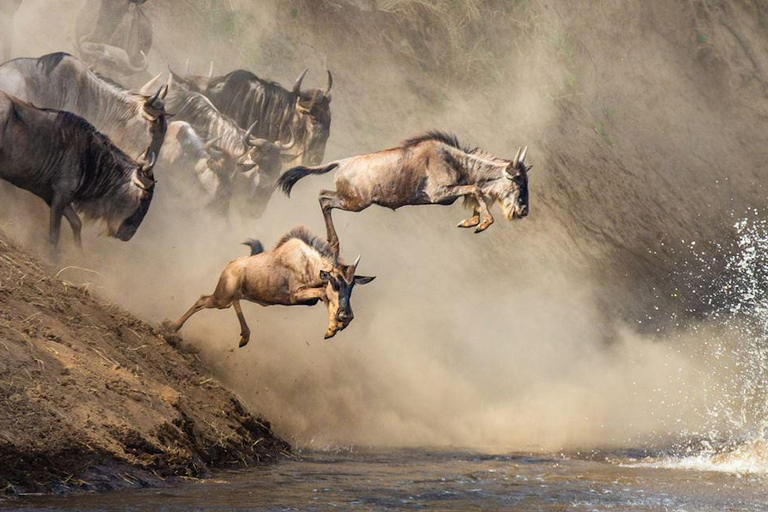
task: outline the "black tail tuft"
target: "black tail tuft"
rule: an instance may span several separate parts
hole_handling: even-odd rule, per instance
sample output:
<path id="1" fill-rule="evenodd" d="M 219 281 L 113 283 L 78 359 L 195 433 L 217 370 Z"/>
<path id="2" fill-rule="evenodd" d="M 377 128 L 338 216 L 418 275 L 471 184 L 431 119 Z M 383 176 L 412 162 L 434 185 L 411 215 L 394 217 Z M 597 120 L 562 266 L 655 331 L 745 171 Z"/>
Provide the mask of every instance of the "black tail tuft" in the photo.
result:
<path id="1" fill-rule="evenodd" d="M 286 171 L 279 179 L 277 185 L 289 198 L 293 187 L 299 180 L 308 175 L 313 174 L 323 174 L 329 172 L 339 166 L 337 162 L 332 163 L 321 167 L 306 167 L 302 166 L 294 167 Z"/>
<path id="2" fill-rule="evenodd" d="M 256 255 L 264 252 L 264 248 L 262 243 L 258 240 L 254 239 L 248 239 L 242 244 L 250 247 L 251 251 L 250 256 Z"/>

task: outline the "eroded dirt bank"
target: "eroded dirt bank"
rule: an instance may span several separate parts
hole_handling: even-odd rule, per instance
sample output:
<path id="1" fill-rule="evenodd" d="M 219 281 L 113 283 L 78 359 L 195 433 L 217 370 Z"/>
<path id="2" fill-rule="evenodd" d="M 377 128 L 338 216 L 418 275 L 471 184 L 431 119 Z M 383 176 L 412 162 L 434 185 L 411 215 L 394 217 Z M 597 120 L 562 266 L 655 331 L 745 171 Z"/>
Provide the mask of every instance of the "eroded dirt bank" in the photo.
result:
<path id="1" fill-rule="evenodd" d="M 38 491 L 99 490 L 159 483 L 169 477 L 199 477 L 215 466 L 246 465 L 270 461 L 290 448 L 272 433 L 269 423 L 250 415 L 237 397 L 221 387 L 199 362 L 194 353 L 177 351 L 178 338 L 164 338 L 155 328 L 91 296 L 86 287 L 67 284 L 66 274 L 84 270 L 68 268 L 57 278 L 0 234 L 0 488 L 9 493 Z"/>

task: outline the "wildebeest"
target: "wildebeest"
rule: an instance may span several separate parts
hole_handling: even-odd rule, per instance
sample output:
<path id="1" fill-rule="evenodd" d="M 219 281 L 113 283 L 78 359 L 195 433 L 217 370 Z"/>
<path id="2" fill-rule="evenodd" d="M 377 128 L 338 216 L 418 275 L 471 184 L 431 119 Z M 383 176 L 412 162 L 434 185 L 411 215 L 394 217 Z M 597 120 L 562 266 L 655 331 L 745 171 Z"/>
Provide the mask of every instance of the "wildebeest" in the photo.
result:
<path id="1" fill-rule="evenodd" d="M 81 212 L 89 219 L 105 221 L 107 234 L 124 241 L 131 239 L 148 211 L 153 194 L 155 181 L 152 170 L 155 158 L 148 149 L 142 162 L 135 161 L 114 145 L 107 136 L 99 132 L 87 121 L 72 113 L 48 109 L 39 109 L 28 103 L 0 92 L 0 178 L 43 199 L 51 208 L 49 234 L 52 257 L 56 255 L 62 217 L 66 218 L 72 229 L 77 247 L 81 246 L 81 221 L 77 212 Z"/>
<path id="2" fill-rule="evenodd" d="M 4 60 L 9 60 L 12 54 L 13 40 L 13 18 L 20 5 L 22 0 L 5 0 L 0 3 L 0 32 L 2 39 L 3 54 Z"/>
<path id="3" fill-rule="evenodd" d="M 338 253 L 339 242 L 331 216 L 332 209 L 336 208 L 348 211 L 359 212 L 373 204 L 395 209 L 403 206 L 430 204 L 451 205 L 460 197 L 464 197 L 467 205 L 473 207 L 473 216 L 459 223 L 458 227 L 476 227 L 475 232 L 482 232 L 495 222 L 487 206 L 490 201 L 498 202 L 508 220 L 526 217 L 529 211 L 528 196 L 528 173 L 530 169 L 524 163 L 528 146 L 519 149 L 513 160 L 500 159 L 478 148 L 473 149 L 462 147 L 455 136 L 436 131 L 431 131 L 404 141 L 400 146 L 375 153 L 348 158 L 317 167 L 296 167 L 285 172 L 277 183 L 288 196 L 298 180 L 310 174 L 323 174 L 335 169 L 335 191 L 321 190 L 319 198 L 326 225 L 329 244 Z"/>
<path id="4" fill-rule="evenodd" d="M 302 90 L 301 85 L 308 70 L 304 69 L 291 90 L 286 90 L 277 83 L 263 79 L 246 70 L 236 70 L 226 75 L 212 78 L 187 76 L 180 81 L 193 92 L 200 92 L 210 99 L 219 111 L 235 120 L 240 127 L 247 128 L 257 122 L 254 136 L 274 142 L 286 142 L 294 137 L 296 144 L 293 155 L 296 162 L 306 165 L 316 165 L 322 162 L 331 127 L 330 93 L 333 83 L 332 75 L 329 70 L 326 90 L 312 89 Z"/>
<path id="5" fill-rule="evenodd" d="M 252 169 L 260 158 L 260 148 L 264 140 L 256 137 L 258 121 L 254 122 L 246 129 L 242 128 L 230 117 L 221 113 L 206 96 L 183 87 L 176 86 L 181 78 L 171 72 L 171 77 L 169 81 L 169 93 L 165 107 L 172 112 L 176 120 L 188 122 L 202 138 L 209 140 L 216 140 L 216 146 L 224 152 L 237 163 L 239 170 L 244 171 Z M 282 151 L 288 151 L 296 144 L 293 136 L 288 143 L 278 142 L 274 144 Z"/>
<path id="6" fill-rule="evenodd" d="M 153 154 L 159 154 L 167 127 L 164 100 L 168 85 L 161 86 L 153 95 L 145 88 L 141 94 L 131 93 L 120 86 L 99 76 L 81 61 L 67 53 L 52 53 L 36 59 L 30 58 L 15 59 L 0 65 L 0 90 L 42 108 L 49 108 L 72 112 L 84 118 L 109 137 L 115 145 L 134 158 L 138 158 L 149 145 Z"/>
<path id="7" fill-rule="evenodd" d="M 203 95 L 175 85 L 178 81 L 178 77 L 172 74 L 177 80 L 169 80 L 169 91 L 165 107 L 174 114 L 174 120 L 187 122 L 202 139 L 207 140 L 213 151 L 221 155 L 225 164 L 215 178 L 218 190 L 228 192 L 218 195 L 216 209 L 225 210 L 233 201 L 238 203 L 240 212 L 259 217 L 264 210 L 274 190 L 282 168 L 282 159 L 285 152 L 290 151 L 295 143 L 295 138 L 286 143 L 273 143 L 253 135 L 257 126 L 253 125 L 247 130 L 242 128 L 230 118 L 222 113 Z M 214 180 L 198 173 L 199 177 L 205 181 L 200 183 L 210 191 Z"/>
<path id="8" fill-rule="evenodd" d="M 176 198 L 194 205 L 194 209 L 206 205 L 224 212 L 228 209 L 221 205 L 226 202 L 228 207 L 230 189 L 228 177 L 232 164 L 227 158 L 215 145 L 216 141 L 205 142 L 189 124 L 183 121 L 174 121 L 169 124 L 165 140 L 156 167 L 161 175 L 168 178 L 168 187 Z M 199 203 L 202 196 L 204 204 Z"/>
<path id="9" fill-rule="evenodd" d="M 204 295 L 176 322 L 165 321 L 165 327 L 177 332 L 192 315 L 204 309 L 224 309 L 234 306 L 241 328 L 240 348 L 249 343 L 250 333 L 241 309 L 240 300 L 245 300 L 265 306 L 276 305 L 313 305 L 322 300 L 328 309 L 329 325 L 325 335 L 326 340 L 348 326 L 354 317 L 350 302 L 352 290 L 356 284 L 367 284 L 376 277 L 355 276 L 360 257 L 351 265 L 344 264 L 330 249 L 327 243 L 314 236 L 305 227 L 297 227 L 284 235 L 272 250 L 264 252 L 262 243 L 251 239 L 244 244 L 251 246 L 251 255 L 231 261 L 224 270 L 212 295 Z"/>
<path id="10" fill-rule="evenodd" d="M 141 5 L 146 0 L 88 0 L 79 13 L 76 26 L 76 44 L 80 58 L 97 70 L 111 75 L 128 76 L 145 71 L 147 67 L 147 55 L 152 45 L 153 35 L 151 22 Z"/>

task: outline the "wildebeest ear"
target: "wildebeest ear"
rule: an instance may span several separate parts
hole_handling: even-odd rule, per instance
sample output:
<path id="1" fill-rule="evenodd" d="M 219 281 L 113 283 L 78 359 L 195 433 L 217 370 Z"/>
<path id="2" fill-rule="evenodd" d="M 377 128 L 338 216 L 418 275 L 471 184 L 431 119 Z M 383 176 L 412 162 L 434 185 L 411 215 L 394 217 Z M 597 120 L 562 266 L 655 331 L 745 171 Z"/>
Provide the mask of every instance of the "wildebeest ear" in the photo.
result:
<path id="1" fill-rule="evenodd" d="M 329 281 L 331 276 L 329 272 L 321 270 L 319 274 L 321 280 L 324 281 Z"/>
<path id="2" fill-rule="evenodd" d="M 355 281 L 355 284 L 364 285 L 369 283 L 374 280 L 377 276 L 361 276 L 355 275 L 354 277 Z"/>

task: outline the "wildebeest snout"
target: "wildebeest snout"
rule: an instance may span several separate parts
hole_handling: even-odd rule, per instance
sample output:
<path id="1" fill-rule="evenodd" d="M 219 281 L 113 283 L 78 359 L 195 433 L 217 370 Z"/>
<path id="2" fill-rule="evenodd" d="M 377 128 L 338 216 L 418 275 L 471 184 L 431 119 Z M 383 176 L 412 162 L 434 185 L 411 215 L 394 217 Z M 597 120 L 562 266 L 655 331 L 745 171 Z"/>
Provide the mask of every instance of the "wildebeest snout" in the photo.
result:
<path id="1" fill-rule="evenodd" d="M 348 323 L 352 321 L 354 317 L 353 311 L 349 310 L 340 310 L 337 314 L 337 319 L 339 322 Z"/>

